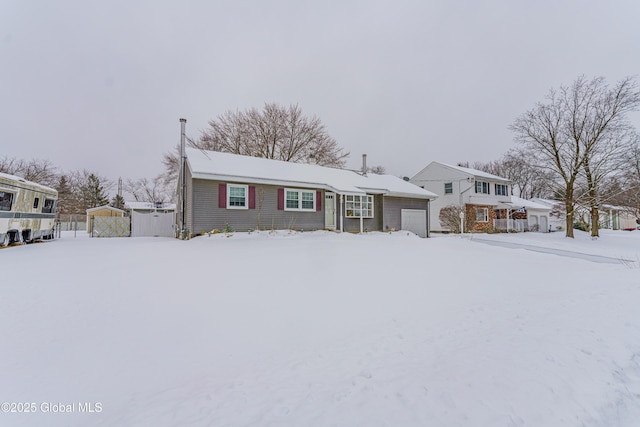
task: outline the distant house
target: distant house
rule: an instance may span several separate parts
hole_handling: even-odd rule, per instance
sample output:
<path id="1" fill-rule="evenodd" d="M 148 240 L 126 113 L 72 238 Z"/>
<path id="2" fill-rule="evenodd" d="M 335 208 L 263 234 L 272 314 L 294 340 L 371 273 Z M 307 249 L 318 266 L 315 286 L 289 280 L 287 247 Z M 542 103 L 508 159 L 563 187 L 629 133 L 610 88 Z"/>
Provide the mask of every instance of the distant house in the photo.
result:
<path id="1" fill-rule="evenodd" d="M 564 213 L 565 209 L 563 201 L 541 198 L 532 198 L 531 201 L 548 207 L 550 209 L 549 214 L 549 227 L 550 231 L 556 231 L 565 230 L 566 226 L 565 214 Z"/>
<path id="2" fill-rule="evenodd" d="M 513 196 L 511 183 L 508 179 L 478 170 L 436 162 L 432 162 L 409 180 L 414 184 L 436 194 L 438 198 L 431 203 L 430 230 L 444 232 L 450 231 L 440 223 L 439 216 L 441 209 L 451 205 L 463 207 L 465 216 L 465 231 L 490 231 L 494 230 L 505 231 L 548 231 L 548 208 Z"/>
<path id="3" fill-rule="evenodd" d="M 604 204 L 599 207 L 599 227 L 604 229 L 621 230 L 629 230 L 638 228 L 637 219 L 637 211 L 631 207 Z M 550 215 L 550 227 L 552 231 L 566 229 L 566 223 L 564 202 L 556 200 L 539 198 L 535 198 L 531 200 L 540 204 L 544 204 L 552 208 Z M 589 226 L 591 225 L 591 215 L 589 207 L 577 203 L 574 210 L 574 221 Z"/>
<path id="4" fill-rule="evenodd" d="M 621 206 L 607 205 L 602 205 L 599 209 L 600 220 L 599 224 L 601 228 L 617 230 L 621 229 L 626 230 L 636 229 L 638 227 L 637 218 L 637 212 L 634 208 Z"/>
<path id="5" fill-rule="evenodd" d="M 176 204 L 158 202 L 158 203 L 147 202 L 127 201 L 124 207 L 130 212 L 131 220 L 131 237 L 138 237 L 150 236 L 157 237 L 175 237 L 175 218 Z"/>
<path id="6" fill-rule="evenodd" d="M 440 224 L 439 217 L 440 210 L 446 206 L 453 205 L 465 207 L 465 222 L 470 231 L 489 231 L 494 229 L 494 220 L 499 219 L 508 219 L 508 212 L 511 208 L 511 182 L 507 179 L 478 170 L 436 162 L 432 162 L 409 180 L 414 184 L 436 194 L 438 198 L 431 204 L 431 217 L 430 228 L 434 231 L 450 231 Z"/>
<path id="7" fill-rule="evenodd" d="M 511 212 L 513 223 L 506 226 L 503 223 L 500 228 L 503 229 L 510 226 L 517 231 L 521 231 L 520 228 L 524 226 L 524 231 L 550 232 L 550 214 L 552 207 L 529 200 L 523 199 L 512 195 L 510 204 L 512 208 Z"/>
<path id="8" fill-rule="evenodd" d="M 428 223 L 429 203 L 437 196 L 395 176 L 370 174 L 365 176 L 348 170 L 216 152 L 186 149 L 185 186 L 180 181 L 176 221 L 181 234 L 191 236 L 214 230 L 246 231 L 256 229 L 334 230 L 356 232 L 407 229 L 425 238 L 429 234 Z"/>

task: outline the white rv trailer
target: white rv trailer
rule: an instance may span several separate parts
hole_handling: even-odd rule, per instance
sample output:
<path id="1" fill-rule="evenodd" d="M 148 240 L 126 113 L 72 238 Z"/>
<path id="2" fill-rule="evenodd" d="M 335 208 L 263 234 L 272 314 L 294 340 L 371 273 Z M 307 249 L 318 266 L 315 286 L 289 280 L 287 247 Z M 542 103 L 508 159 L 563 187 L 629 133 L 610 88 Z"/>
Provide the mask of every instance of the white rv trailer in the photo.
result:
<path id="1" fill-rule="evenodd" d="M 54 231 L 58 194 L 56 190 L 24 179 L 17 176 L 0 173 L 0 246 L 5 246 L 17 242 L 30 242 L 41 239 L 53 239 Z"/>

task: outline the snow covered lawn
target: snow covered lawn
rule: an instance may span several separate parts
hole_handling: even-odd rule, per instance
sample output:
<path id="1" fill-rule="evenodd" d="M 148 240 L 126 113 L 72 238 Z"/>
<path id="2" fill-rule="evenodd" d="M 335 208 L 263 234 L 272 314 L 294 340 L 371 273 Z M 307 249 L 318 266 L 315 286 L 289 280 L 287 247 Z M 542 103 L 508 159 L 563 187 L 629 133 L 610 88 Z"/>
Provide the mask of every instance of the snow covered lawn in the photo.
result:
<path id="1" fill-rule="evenodd" d="M 422 239 L 406 233 L 353 235 L 323 232 L 216 235 L 185 241 L 158 238 L 92 239 L 67 233 L 58 241 L 0 249 L 0 402 L 35 403 L 35 413 L 0 413 L 1 426 L 559 426 L 636 426 L 640 413 L 640 232 L 605 232 L 597 241 L 580 232 L 572 242 L 558 234 L 528 233 L 480 237 L 632 260 L 637 262 L 601 263 L 527 250 L 494 246 L 454 235 Z"/>

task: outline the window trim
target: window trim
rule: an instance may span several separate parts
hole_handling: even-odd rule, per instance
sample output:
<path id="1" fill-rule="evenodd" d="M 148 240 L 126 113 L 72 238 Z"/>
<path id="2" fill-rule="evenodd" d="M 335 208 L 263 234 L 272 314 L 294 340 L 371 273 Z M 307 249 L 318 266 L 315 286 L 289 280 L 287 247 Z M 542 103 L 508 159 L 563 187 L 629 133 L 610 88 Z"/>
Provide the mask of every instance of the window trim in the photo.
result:
<path id="1" fill-rule="evenodd" d="M 507 185 L 505 184 L 503 184 L 495 183 L 495 188 L 494 188 L 496 196 L 508 196 L 509 194 L 509 190 Z M 498 188 L 500 187 L 500 188 L 504 188 L 504 194 L 498 192 Z"/>
<path id="2" fill-rule="evenodd" d="M 449 194 L 453 194 L 453 182 L 445 182 L 444 185 L 444 193 L 445 195 Z M 449 186 L 449 191 L 447 191 L 447 186 Z"/>
<path id="3" fill-rule="evenodd" d="M 287 211 L 310 212 L 316 212 L 316 202 L 317 194 L 316 190 L 311 190 L 288 188 L 284 188 L 284 210 Z M 288 193 L 297 193 L 298 197 L 298 208 L 287 207 L 288 197 L 287 199 Z M 303 194 L 305 193 L 312 194 L 312 208 L 303 208 Z"/>
<path id="4" fill-rule="evenodd" d="M 375 200 L 374 195 L 368 195 L 347 194 L 345 197 L 345 208 L 344 212 L 345 218 L 357 218 L 370 219 L 375 217 Z M 362 216 L 362 198 L 366 198 L 366 202 L 367 206 L 370 206 L 370 215 Z M 351 209 L 347 208 L 349 203 L 356 203 L 356 197 L 359 198 L 359 202 L 361 205 L 359 210 L 354 207 Z M 359 215 L 353 214 L 358 211 L 359 211 Z M 349 210 L 353 213 L 349 216 Z M 355 199 L 349 201 L 350 197 Z"/>
<path id="5" fill-rule="evenodd" d="M 481 223 L 488 223 L 489 221 L 489 209 L 485 207 L 486 208 L 475 208 L 476 212 L 476 222 Z M 478 215 L 480 211 L 484 211 L 484 215 L 482 216 L 487 219 L 484 219 L 480 220 Z"/>
<path id="6" fill-rule="evenodd" d="M 489 195 L 490 193 L 490 187 L 489 183 L 490 182 L 477 180 L 475 183 L 475 192 L 478 194 L 485 194 Z M 478 187 L 480 184 L 480 190 L 482 191 L 478 191 Z M 486 193 L 484 190 L 486 186 Z"/>
<path id="7" fill-rule="evenodd" d="M 226 198 L 226 208 L 229 209 L 247 210 L 249 207 L 249 186 L 242 184 L 233 184 L 227 183 Z M 236 206 L 230 204 L 231 194 L 231 187 L 240 188 L 244 188 L 244 206 Z"/>

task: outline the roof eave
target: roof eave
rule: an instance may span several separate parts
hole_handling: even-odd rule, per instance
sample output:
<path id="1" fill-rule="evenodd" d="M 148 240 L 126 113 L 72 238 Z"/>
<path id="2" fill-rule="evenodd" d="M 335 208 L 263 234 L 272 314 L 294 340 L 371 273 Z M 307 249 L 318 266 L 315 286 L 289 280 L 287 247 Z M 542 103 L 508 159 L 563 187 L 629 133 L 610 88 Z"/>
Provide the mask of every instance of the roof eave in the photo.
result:
<path id="1" fill-rule="evenodd" d="M 201 179 L 223 181 L 229 181 L 241 183 L 272 185 L 290 187 L 296 187 L 321 189 L 342 194 L 359 194 L 366 192 L 357 188 L 342 189 L 326 184 L 322 183 L 287 180 L 276 180 L 265 178 L 250 177 L 246 176 L 229 175 L 215 174 L 203 172 L 192 172 L 192 178 L 197 179 Z"/>

